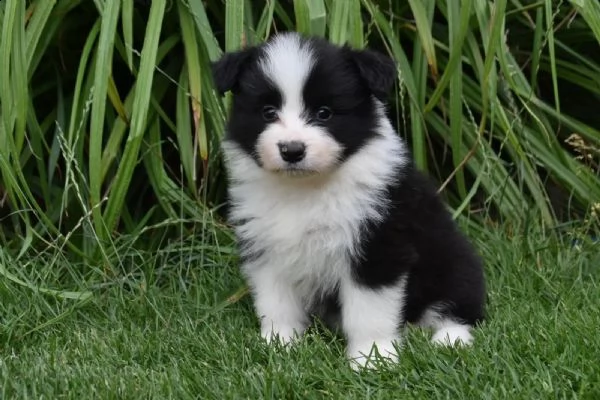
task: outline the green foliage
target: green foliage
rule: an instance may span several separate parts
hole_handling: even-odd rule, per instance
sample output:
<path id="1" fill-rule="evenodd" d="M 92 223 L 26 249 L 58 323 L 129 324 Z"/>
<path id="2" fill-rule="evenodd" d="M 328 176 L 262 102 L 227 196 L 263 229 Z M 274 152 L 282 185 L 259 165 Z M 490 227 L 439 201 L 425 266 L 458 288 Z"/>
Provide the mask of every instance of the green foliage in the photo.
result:
<path id="1" fill-rule="evenodd" d="M 576 1 L 463 0 L 459 1 L 331 0 L 206 1 L 166 0 L 4 0 L 0 2 L 0 207 L 3 264 L 0 274 L 13 281 L 37 287 L 22 276 L 34 259 L 71 259 L 83 266 L 76 272 L 92 281 L 121 275 L 123 237 L 135 238 L 135 246 L 151 249 L 167 239 L 196 235 L 205 245 L 231 244 L 231 235 L 216 212 L 224 196 L 225 177 L 219 155 L 228 99 L 214 93 L 209 65 L 224 52 L 259 43 L 275 32 L 294 29 L 360 48 L 367 46 L 389 53 L 397 61 L 398 83 L 390 100 L 390 116 L 411 147 L 417 164 L 437 179 L 456 215 L 476 222 L 541 220 L 548 225 L 590 215 L 591 206 L 600 202 L 599 154 L 600 38 L 600 14 L 596 2 Z M 71 271 L 56 279 L 67 279 Z"/>
<path id="2" fill-rule="evenodd" d="M 535 228 L 508 233 L 490 229 L 474 236 L 487 262 L 489 304 L 487 321 L 475 330 L 475 345 L 468 349 L 439 349 L 429 344 L 431 332 L 410 326 L 399 363 L 374 372 L 355 373 L 344 358 L 344 340 L 320 325 L 310 328 L 306 337 L 290 349 L 268 347 L 260 338 L 258 324 L 248 297 L 236 303 L 235 289 L 243 282 L 234 260 L 219 259 L 221 252 L 209 252 L 190 269 L 180 258 L 180 246 L 166 247 L 160 251 L 132 255 L 147 270 L 146 279 L 129 277 L 126 285 L 113 284 L 104 287 L 103 293 L 74 310 L 70 302 L 56 301 L 20 287 L 6 287 L 0 280 L 0 343 L 3 352 L 0 367 L 0 396 L 4 399 L 46 398 L 57 399 L 117 398 L 122 399 L 420 399 L 597 399 L 600 394 L 600 344 L 596 332 L 600 322 L 600 259 L 599 244 L 584 243 L 574 248 Z M 185 241 L 186 254 L 200 254 L 200 243 Z"/>

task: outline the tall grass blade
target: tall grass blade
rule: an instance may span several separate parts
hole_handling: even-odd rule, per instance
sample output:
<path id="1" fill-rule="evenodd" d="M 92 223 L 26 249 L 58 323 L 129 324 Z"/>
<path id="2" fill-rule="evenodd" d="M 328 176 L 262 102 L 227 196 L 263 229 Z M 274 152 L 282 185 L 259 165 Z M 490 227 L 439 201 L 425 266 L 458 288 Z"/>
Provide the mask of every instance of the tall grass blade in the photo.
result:
<path id="1" fill-rule="evenodd" d="M 225 13 L 226 18 L 225 35 L 225 50 L 229 52 L 238 50 L 245 47 L 246 41 L 244 30 L 244 20 L 245 2 L 242 0 L 230 0 L 226 2 Z"/>
<path id="2" fill-rule="evenodd" d="M 123 32 L 123 36 L 125 44 L 126 59 L 128 67 L 133 71 L 133 48 L 134 44 L 133 40 L 133 20 L 134 4 L 134 0 L 123 0 L 122 11 L 122 16 L 121 21 Z"/>
<path id="3" fill-rule="evenodd" d="M 442 77 L 450 76 L 450 91 L 449 95 L 450 121 L 450 129 L 452 148 L 452 153 L 454 165 L 457 169 L 456 176 L 456 181 L 459 198 L 467 198 L 464 173 L 463 169 L 459 167 L 466 154 L 460 152 L 461 144 L 463 141 L 462 133 L 463 127 L 463 95 L 462 91 L 463 71 L 462 64 L 459 62 L 452 63 L 454 56 L 454 60 L 460 60 L 460 54 L 462 54 L 462 44 L 468 28 L 468 16 L 471 11 L 471 2 L 467 0 L 460 3 L 448 1 L 448 21 L 450 49 L 451 53 L 447 68 L 454 68 L 454 70 L 445 70 Z"/>
<path id="4" fill-rule="evenodd" d="M 139 151 L 147 123 L 146 119 L 150 105 L 150 98 L 160 36 L 166 0 L 154 0 L 151 5 L 144 43 L 141 53 L 140 68 L 138 78 L 139 84 L 136 88 L 135 99 L 133 106 L 131 125 L 128 137 L 123 154 L 111 191 L 104 215 L 104 218 L 108 232 L 112 232 L 118 220 L 127 190 L 131 181 L 133 170 L 138 161 Z"/>
<path id="5" fill-rule="evenodd" d="M 435 0 L 408 0 L 415 20 L 418 35 L 421 42 L 422 49 L 425 53 L 430 70 L 434 79 L 437 79 L 438 75 L 438 70 L 437 61 L 431 27 L 432 17 L 432 11 L 435 5 Z"/>
<path id="6" fill-rule="evenodd" d="M 556 65 L 555 38 L 554 40 L 554 15 L 552 7 L 554 2 L 551 0 L 545 0 L 545 8 L 546 30 L 548 42 L 548 47 L 550 59 L 552 82 L 554 94 L 554 99 L 556 108 L 560 113 L 560 97 L 558 91 L 558 81 Z"/>
<path id="7" fill-rule="evenodd" d="M 306 35 L 325 36 L 326 24 L 326 17 L 327 15 L 325 5 L 323 0 L 293 0 L 296 22 L 296 26 L 295 30 Z M 345 1 L 343 2 L 335 2 L 335 4 L 346 3 Z"/>
<path id="8" fill-rule="evenodd" d="M 107 226 L 103 218 L 101 209 L 96 206 L 100 204 L 102 187 L 101 164 L 101 158 L 105 125 L 106 103 L 109 79 L 111 72 L 115 36 L 120 7 L 120 0 L 106 0 L 103 6 L 99 39 L 95 56 L 94 85 L 94 95 L 92 104 L 88 150 L 89 154 L 89 181 L 90 201 L 93 212 L 93 219 L 95 228 L 101 239 L 106 239 L 108 235 Z"/>

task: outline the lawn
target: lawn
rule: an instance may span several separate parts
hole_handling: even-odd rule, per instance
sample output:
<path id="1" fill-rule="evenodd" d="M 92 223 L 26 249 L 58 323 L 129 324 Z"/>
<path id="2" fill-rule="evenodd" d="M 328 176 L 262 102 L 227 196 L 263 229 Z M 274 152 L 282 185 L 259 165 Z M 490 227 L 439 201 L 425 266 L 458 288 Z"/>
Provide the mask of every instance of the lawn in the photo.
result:
<path id="1" fill-rule="evenodd" d="M 410 327 L 401 363 L 359 373 L 352 371 L 344 359 L 343 341 L 318 325 L 292 350 L 266 347 L 259 339 L 256 322 L 248 296 L 225 306 L 223 301 L 240 289 L 243 282 L 227 247 L 206 249 L 192 241 L 179 244 L 167 251 L 148 254 L 139 252 L 131 260 L 147 260 L 130 274 L 107 280 L 105 286 L 94 288 L 92 297 L 86 301 L 59 300 L 4 280 L 0 281 L 0 382 L 2 398 L 155 398 L 159 399 L 300 398 L 420 398 L 511 399 L 600 398 L 600 285 L 600 244 L 583 241 L 575 246 L 569 236 L 562 239 L 533 228 L 517 231 L 490 228 L 482 233 L 470 232 L 486 262 L 489 298 L 488 319 L 476 332 L 476 345 L 469 349 L 441 349 L 430 346 L 427 332 Z M 62 273 L 73 272 L 77 266 L 63 266 Z"/>

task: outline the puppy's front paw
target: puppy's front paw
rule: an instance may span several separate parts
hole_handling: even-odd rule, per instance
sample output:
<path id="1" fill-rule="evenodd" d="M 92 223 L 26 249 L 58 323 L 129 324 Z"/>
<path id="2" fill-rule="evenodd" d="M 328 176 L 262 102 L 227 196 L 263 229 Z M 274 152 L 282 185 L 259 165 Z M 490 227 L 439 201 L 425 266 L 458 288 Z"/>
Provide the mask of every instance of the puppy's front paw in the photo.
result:
<path id="1" fill-rule="evenodd" d="M 280 325 L 268 324 L 264 324 L 261 328 L 261 335 L 264 340 L 269 344 L 273 344 L 277 342 L 283 345 L 287 345 L 296 341 L 301 337 L 303 330 L 302 326 Z"/>
<path id="2" fill-rule="evenodd" d="M 380 362 L 398 362 L 399 358 L 398 350 L 395 347 L 400 345 L 398 338 L 392 338 L 388 339 L 371 341 L 365 341 L 350 343 L 347 352 L 352 369 L 357 370 L 364 368 L 371 369 L 375 369 Z"/>

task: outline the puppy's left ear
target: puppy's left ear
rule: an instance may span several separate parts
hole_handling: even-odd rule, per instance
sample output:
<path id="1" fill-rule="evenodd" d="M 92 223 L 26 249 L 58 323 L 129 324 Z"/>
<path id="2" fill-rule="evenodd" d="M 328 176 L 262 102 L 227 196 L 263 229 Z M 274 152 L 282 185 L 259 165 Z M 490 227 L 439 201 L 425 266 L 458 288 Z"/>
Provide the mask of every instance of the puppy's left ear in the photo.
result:
<path id="1" fill-rule="evenodd" d="M 381 53 L 365 49 L 366 50 L 350 50 L 350 57 L 356 66 L 361 77 L 364 81 L 375 97 L 382 101 L 385 101 L 393 85 L 397 75 L 395 62 L 388 56 Z"/>
<path id="2" fill-rule="evenodd" d="M 250 61 L 255 51 L 255 47 L 234 52 L 226 53 L 218 61 L 211 63 L 212 74 L 216 89 L 222 95 L 226 92 L 234 89 L 237 85 L 239 76 L 242 71 Z"/>

